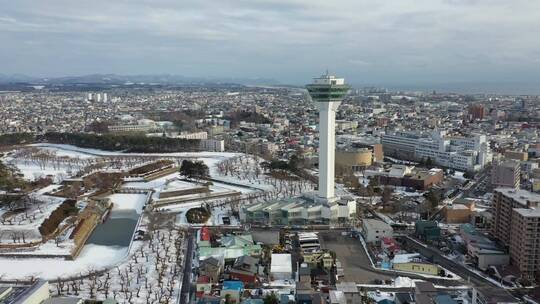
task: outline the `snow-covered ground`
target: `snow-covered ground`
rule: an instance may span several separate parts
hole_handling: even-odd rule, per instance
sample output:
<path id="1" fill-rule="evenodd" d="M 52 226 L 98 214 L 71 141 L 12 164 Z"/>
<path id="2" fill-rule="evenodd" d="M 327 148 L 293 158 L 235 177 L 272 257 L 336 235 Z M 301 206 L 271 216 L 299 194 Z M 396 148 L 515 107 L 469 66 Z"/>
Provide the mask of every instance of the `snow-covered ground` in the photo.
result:
<path id="1" fill-rule="evenodd" d="M 39 179 L 39 178 L 52 177 L 54 182 L 59 182 L 68 177 L 72 176 L 85 166 L 72 164 L 55 163 L 29 160 L 13 159 L 8 158 L 6 162 L 8 164 L 14 166 L 23 174 L 24 178 L 31 181 Z"/>
<path id="2" fill-rule="evenodd" d="M 119 263 L 126 257 L 127 251 L 127 247 L 120 247 L 102 246 L 89 244 L 84 246 L 78 258 L 73 261 L 55 258 L 26 258 L 24 259 L 0 258 L 0 277 L 7 279 L 22 279 L 32 277 L 38 277 L 49 280 L 60 278 L 65 278 L 71 276 L 76 276 L 84 273 L 91 269 L 96 270 L 112 266 Z"/>
<path id="3" fill-rule="evenodd" d="M 195 185 L 191 183 L 179 180 L 181 177 L 179 173 L 174 173 L 167 175 L 151 181 L 146 181 L 142 180 L 136 181 L 130 181 L 123 184 L 122 187 L 125 188 L 150 189 L 155 191 L 174 190 L 186 189 L 193 188 Z"/>
<path id="4" fill-rule="evenodd" d="M 63 295 L 76 295 L 80 297 L 102 300 L 109 298 L 114 298 L 120 303 L 176 303 L 178 295 L 182 285 L 183 273 L 183 268 L 177 265 L 183 265 L 184 255 L 186 244 L 184 244 L 184 233 L 177 230 L 158 230 L 153 232 L 151 240 L 142 242 L 137 242 L 137 246 L 131 248 L 129 258 L 124 258 L 121 252 L 100 252 L 95 258 L 103 260 L 109 260 L 108 255 L 119 258 L 122 262 L 118 263 L 112 268 L 102 273 L 97 273 L 87 270 L 83 273 L 88 277 L 73 280 L 62 283 L 53 283 L 50 288 L 52 293 Z"/>
<path id="5" fill-rule="evenodd" d="M 108 151 L 86 148 L 80 148 L 72 145 L 56 144 L 34 144 L 20 149 L 16 150 L 8 156 L 4 157 L 3 161 L 19 169 L 26 179 L 30 180 L 34 180 L 41 177 L 52 176 L 54 180 L 58 182 L 66 178 L 74 175 L 91 165 L 99 164 L 107 167 L 106 161 L 111 161 L 114 156 L 116 161 L 109 164 L 117 169 L 118 165 L 128 168 L 133 167 L 134 163 L 130 162 L 126 163 L 118 163 L 118 157 L 130 157 L 134 158 L 141 157 L 175 157 L 179 159 L 186 158 L 201 160 L 207 164 L 212 172 L 217 164 L 229 158 L 241 155 L 237 153 L 217 152 L 189 152 L 167 153 L 126 153 L 119 151 Z"/>
<path id="6" fill-rule="evenodd" d="M 19 242 L 41 241 L 42 237 L 39 231 L 40 226 L 61 203 L 64 199 L 42 195 L 32 195 L 37 199 L 29 204 L 29 208 L 24 212 L 18 213 L 11 216 L 6 215 L 7 210 L 0 210 L 0 217 L 2 218 L 0 221 L 0 242 L 4 242 L 4 243 L 12 241 L 15 234 L 19 235 Z"/>
<path id="7" fill-rule="evenodd" d="M 133 210 L 140 214 L 141 214 L 144 206 L 147 200 L 147 194 L 121 193 L 115 193 L 107 196 L 113 204 L 113 210 Z"/>
<path id="8" fill-rule="evenodd" d="M 85 155 L 94 157 L 99 156 L 103 157 L 110 156 L 171 156 L 191 158 L 212 159 L 214 160 L 214 164 L 223 159 L 240 155 L 239 153 L 223 152 L 184 152 L 162 153 L 128 153 L 120 151 L 110 151 L 88 148 L 82 148 L 71 145 L 61 144 L 54 144 L 45 143 L 41 144 L 34 144 L 30 146 L 48 149 L 57 153 L 60 151 L 65 154 L 78 156 Z"/>

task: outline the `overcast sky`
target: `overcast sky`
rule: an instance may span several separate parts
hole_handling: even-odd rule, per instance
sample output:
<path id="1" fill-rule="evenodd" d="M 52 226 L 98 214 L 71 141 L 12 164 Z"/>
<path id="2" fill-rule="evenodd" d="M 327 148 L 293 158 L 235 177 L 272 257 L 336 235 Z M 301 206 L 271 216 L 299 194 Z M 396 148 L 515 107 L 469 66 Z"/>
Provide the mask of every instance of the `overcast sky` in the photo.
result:
<path id="1" fill-rule="evenodd" d="M 245 77 L 273 78 L 285 83 L 302 83 L 328 69 L 346 77 L 352 83 L 371 83 L 492 82 L 537 82 L 540 75 L 540 0 L 354 0 L 347 1 L 331 0 L 111 0 L 0 0 L 0 74 L 20 73 L 35 76 L 59 76 L 97 73 L 142 74 L 168 73 L 188 76 Z"/>

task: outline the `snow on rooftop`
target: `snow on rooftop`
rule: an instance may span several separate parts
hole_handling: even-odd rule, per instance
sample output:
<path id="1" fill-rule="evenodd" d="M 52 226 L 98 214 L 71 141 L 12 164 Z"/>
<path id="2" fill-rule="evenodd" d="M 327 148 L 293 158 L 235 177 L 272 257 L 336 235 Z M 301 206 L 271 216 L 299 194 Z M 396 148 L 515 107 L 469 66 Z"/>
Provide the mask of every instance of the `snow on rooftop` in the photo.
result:
<path id="1" fill-rule="evenodd" d="M 272 273 L 292 273 L 292 268 L 291 255 L 289 254 L 272 254 L 271 257 L 271 266 L 270 268 Z"/>

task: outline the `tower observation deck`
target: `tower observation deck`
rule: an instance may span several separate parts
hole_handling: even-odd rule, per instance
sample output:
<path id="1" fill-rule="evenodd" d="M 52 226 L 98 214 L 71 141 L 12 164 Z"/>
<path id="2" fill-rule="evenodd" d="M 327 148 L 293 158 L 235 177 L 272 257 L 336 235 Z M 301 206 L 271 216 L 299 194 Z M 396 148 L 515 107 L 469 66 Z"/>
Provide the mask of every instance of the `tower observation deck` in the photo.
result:
<path id="1" fill-rule="evenodd" d="M 335 172 L 335 112 L 350 88 L 345 82 L 344 78 L 337 78 L 327 73 L 326 74 L 314 79 L 311 84 L 305 85 L 308 92 L 312 99 L 316 103 L 319 110 L 319 173 L 318 196 L 320 201 L 329 202 L 336 200 L 334 188 Z"/>

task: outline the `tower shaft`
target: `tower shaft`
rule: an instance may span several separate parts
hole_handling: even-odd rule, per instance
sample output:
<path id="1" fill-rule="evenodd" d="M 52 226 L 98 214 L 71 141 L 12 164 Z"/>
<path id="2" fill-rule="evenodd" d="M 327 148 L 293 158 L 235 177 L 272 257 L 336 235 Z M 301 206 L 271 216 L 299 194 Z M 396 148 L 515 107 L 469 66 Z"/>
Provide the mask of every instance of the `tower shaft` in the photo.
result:
<path id="1" fill-rule="evenodd" d="M 319 115 L 319 176 L 318 185 L 319 191 L 318 196 L 327 201 L 331 201 L 335 199 L 335 185 L 334 181 L 335 177 L 335 112 L 341 102 L 325 102 L 323 103 L 318 103 Z"/>

